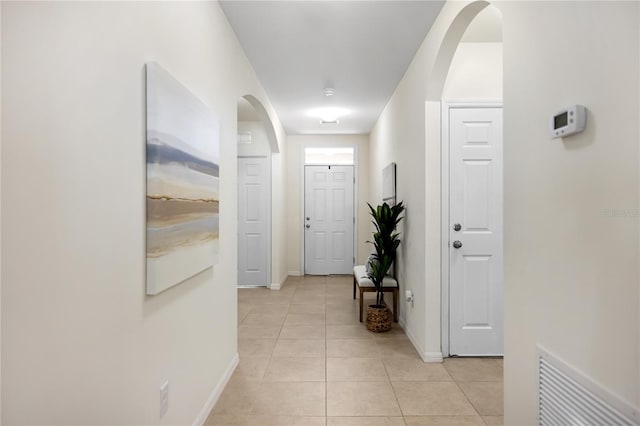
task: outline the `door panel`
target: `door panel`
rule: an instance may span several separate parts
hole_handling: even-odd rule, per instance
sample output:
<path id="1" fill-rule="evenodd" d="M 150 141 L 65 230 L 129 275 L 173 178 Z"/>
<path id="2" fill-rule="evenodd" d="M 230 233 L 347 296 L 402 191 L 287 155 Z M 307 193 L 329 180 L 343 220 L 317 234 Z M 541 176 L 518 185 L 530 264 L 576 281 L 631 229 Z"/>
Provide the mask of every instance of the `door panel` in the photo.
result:
<path id="1" fill-rule="evenodd" d="M 484 160 L 468 160 L 464 162 L 464 222 L 467 229 L 476 231 L 483 230 L 490 231 L 490 226 L 491 207 L 493 204 L 493 198 L 491 182 L 492 172 L 492 162 Z"/>
<path id="2" fill-rule="evenodd" d="M 326 232 L 319 232 L 316 231 L 312 232 L 313 252 L 313 260 L 316 264 L 323 263 L 323 264 L 327 262 L 326 255 L 327 247 L 327 243 Z"/>
<path id="3" fill-rule="evenodd" d="M 256 272 L 260 270 L 260 258 L 261 236 L 258 234 L 245 234 L 246 260 L 246 272 Z"/>
<path id="4" fill-rule="evenodd" d="M 269 172 L 267 158 L 238 158 L 238 284 L 245 286 L 267 286 L 269 282 L 269 233 L 270 221 L 268 216 L 270 207 L 268 198 Z"/>
<path id="5" fill-rule="evenodd" d="M 346 219 L 346 214 L 351 212 L 347 212 L 345 204 L 346 191 L 342 188 L 338 189 L 332 189 L 332 218 L 334 222 L 344 222 Z"/>
<path id="6" fill-rule="evenodd" d="M 502 108 L 450 108 L 449 114 L 450 186 L 449 249 L 450 351 L 451 355 L 501 355 L 503 351 L 503 336 L 502 195 Z M 454 231 L 454 224 L 461 224 L 461 230 Z M 454 248 L 454 240 L 462 245 L 458 248 Z"/>
<path id="7" fill-rule="evenodd" d="M 305 273 L 313 275 L 344 274 L 350 274 L 354 265 L 354 193 L 353 166 L 305 166 L 305 242 L 304 247 L 305 255 Z"/>
<path id="8" fill-rule="evenodd" d="M 463 327 L 467 328 L 480 327 L 487 327 L 494 322 L 491 319 L 491 300 L 490 296 L 491 280 L 492 276 L 491 271 L 491 256 L 465 256 L 464 261 L 464 292 Z"/>
<path id="9" fill-rule="evenodd" d="M 346 236 L 344 232 L 341 231 L 337 232 L 332 232 L 332 259 L 335 261 L 340 261 L 346 257 L 345 249 L 347 245 L 346 240 Z"/>

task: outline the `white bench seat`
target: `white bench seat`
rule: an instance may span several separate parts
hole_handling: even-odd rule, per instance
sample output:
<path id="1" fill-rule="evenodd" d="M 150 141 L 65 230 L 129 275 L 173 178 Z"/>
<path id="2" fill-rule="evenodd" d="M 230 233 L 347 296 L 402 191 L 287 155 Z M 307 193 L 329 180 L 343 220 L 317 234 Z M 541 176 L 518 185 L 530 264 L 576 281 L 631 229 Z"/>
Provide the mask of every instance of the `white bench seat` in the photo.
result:
<path id="1" fill-rule="evenodd" d="M 375 292 L 376 290 L 375 286 L 372 281 L 368 278 L 365 265 L 356 265 L 353 270 L 354 275 L 353 294 L 354 300 L 356 297 L 356 286 L 359 290 L 360 323 L 363 321 L 363 292 Z M 394 322 L 398 322 L 398 283 L 396 279 L 390 276 L 384 276 L 382 291 L 385 292 L 393 292 L 393 306 Z"/>

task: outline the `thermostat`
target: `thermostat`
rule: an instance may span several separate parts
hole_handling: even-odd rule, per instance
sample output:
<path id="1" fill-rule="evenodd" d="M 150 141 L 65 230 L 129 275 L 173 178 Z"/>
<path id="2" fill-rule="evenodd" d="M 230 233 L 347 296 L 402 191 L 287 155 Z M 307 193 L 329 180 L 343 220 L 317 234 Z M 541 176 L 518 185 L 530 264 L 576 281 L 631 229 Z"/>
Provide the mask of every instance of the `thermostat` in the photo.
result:
<path id="1" fill-rule="evenodd" d="M 586 124 L 586 108 L 581 105 L 573 105 L 553 115 L 550 122 L 550 130 L 552 139 L 572 135 L 584 131 Z"/>

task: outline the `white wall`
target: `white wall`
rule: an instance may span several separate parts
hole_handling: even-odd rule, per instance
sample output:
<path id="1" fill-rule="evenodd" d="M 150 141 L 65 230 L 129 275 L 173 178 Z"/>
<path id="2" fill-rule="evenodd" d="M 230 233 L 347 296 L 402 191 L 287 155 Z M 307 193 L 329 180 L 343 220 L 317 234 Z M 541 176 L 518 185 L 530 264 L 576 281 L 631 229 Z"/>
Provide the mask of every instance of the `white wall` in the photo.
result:
<path id="1" fill-rule="evenodd" d="M 517 2 L 506 2 L 502 8 L 504 16 L 505 104 L 505 302 L 506 306 L 505 387 L 505 424 L 535 424 L 536 402 L 535 345 L 541 345 L 635 406 L 640 408 L 639 293 L 639 220 L 637 208 L 640 200 L 639 169 L 640 22 L 638 2 Z M 586 132 L 564 140 L 550 140 L 547 121 L 556 110 L 574 103 L 584 104 L 589 111 Z"/>
<path id="2" fill-rule="evenodd" d="M 258 97 L 275 118 L 261 87 L 217 3 L 182 2 L 2 3 L 2 249 L 2 423 L 7 424 L 192 424 L 233 362 L 237 352 L 236 319 L 237 134 L 236 111 L 238 98 L 248 93 Z M 145 131 L 144 62 L 155 60 L 219 114 L 221 126 L 221 249 L 220 264 L 154 297 L 145 297 Z M 159 420 L 159 387 L 165 379 L 170 381 L 169 412 Z M 284 148 L 284 132 L 276 120 L 279 142 Z"/>
<path id="3" fill-rule="evenodd" d="M 502 58 L 503 48 L 502 43 L 494 42 L 489 43 L 479 42 L 464 42 L 459 44 L 452 61 L 449 73 L 446 80 L 442 96 L 442 100 L 501 100 L 503 95 L 503 62 Z"/>
<path id="4" fill-rule="evenodd" d="M 535 345 L 540 344 L 629 402 L 640 407 L 639 230 L 637 209 L 639 204 L 639 39 L 639 3 L 633 2 L 501 2 L 496 5 L 503 11 L 505 156 L 505 424 L 536 424 L 536 370 Z M 399 197 L 408 203 L 404 250 L 400 260 L 401 284 L 416 291 L 415 306 L 403 306 L 400 318 L 426 360 L 440 348 L 440 127 L 438 97 L 442 95 L 442 59 L 450 44 L 444 37 L 460 12 L 465 15 L 483 5 L 448 1 L 371 133 L 371 198 L 380 197 L 380 180 L 375 172 L 390 154 L 398 164 Z M 548 121 L 551 113 L 572 103 L 582 103 L 589 108 L 588 131 L 565 142 L 548 138 Z"/>
<path id="5" fill-rule="evenodd" d="M 287 143 L 287 192 L 288 196 L 287 205 L 287 249 L 288 271 L 290 275 L 299 275 L 304 273 L 301 263 L 302 247 L 301 241 L 302 221 L 302 193 L 304 185 L 303 170 L 303 146 L 318 147 L 333 147 L 356 146 L 358 155 L 357 190 L 357 248 L 358 252 L 357 261 L 359 265 L 363 263 L 371 251 L 371 245 L 364 243 L 369 237 L 371 229 L 369 211 L 367 205 L 369 190 L 369 147 L 367 135 L 289 135 Z"/>

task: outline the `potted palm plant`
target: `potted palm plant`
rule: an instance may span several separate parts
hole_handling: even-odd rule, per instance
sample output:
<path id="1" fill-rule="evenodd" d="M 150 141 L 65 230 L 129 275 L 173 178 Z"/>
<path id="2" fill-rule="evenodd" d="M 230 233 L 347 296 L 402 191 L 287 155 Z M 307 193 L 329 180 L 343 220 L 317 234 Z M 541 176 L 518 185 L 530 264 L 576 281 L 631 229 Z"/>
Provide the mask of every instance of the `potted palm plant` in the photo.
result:
<path id="1" fill-rule="evenodd" d="M 368 204 L 375 228 L 372 241 L 367 241 L 374 246 L 375 251 L 370 257 L 367 273 L 368 278 L 372 281 L 376 289 L 376 304 L 367 306 L 367 329 L 371 331 L 388 331 L 391 327 L 392 314 L 384 302 L 383 283 L 384 278 L 396 258 L 396 251 L 401 241 L 395 227 L 403 219 L 401 215 L 405 208 L 401 202 L 393 206 L 384 203 L 375 208 Z"/>

